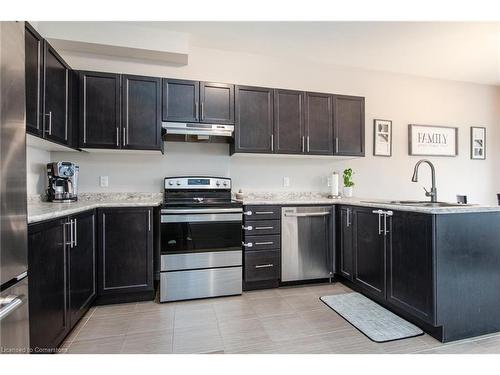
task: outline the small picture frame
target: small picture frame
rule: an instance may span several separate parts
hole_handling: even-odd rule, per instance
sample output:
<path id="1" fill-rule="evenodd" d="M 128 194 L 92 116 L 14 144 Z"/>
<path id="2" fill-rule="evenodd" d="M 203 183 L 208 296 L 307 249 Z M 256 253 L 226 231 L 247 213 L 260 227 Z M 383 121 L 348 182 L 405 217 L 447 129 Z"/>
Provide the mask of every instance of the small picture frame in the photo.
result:
<path id="1" fill-rule="evenodd" d="M 374 119 L 374 145 L 373 152 L 374 156 L 379 156 L 392 157 L 392 120 Z"/>
<path id="2" fill-rule="evenodd" d="M 478 160 L 486 160 L 486 127 L 471 127 L 471 159 Z"/>

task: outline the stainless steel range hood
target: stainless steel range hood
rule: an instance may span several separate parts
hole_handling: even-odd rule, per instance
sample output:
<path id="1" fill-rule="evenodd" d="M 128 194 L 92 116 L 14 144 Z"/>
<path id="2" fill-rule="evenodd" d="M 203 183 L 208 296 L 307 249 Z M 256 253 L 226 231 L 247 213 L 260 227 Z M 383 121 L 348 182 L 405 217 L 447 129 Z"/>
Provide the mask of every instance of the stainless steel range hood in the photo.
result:
<path id="1" fill-rule="evenodd" d="M 195 123 L 162 122 L 163 137 L 165 141 L 190 142 L 201 142 L 224 143 L 231 143 L 233 138 L 234 130 L 234 125 L 209 124 Z"/>

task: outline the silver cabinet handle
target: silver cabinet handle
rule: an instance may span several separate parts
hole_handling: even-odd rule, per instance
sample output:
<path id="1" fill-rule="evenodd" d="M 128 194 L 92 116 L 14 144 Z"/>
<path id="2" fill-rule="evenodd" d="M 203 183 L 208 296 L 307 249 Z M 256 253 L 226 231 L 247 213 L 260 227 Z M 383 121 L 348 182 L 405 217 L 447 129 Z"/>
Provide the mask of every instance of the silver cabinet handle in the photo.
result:
<path id="1" fill-rule="evenodd" d="M 347 209 L 346 212 L 346 217 L 347 215 L 346 219 L 347 219 L 346 227 L 350 227 L 351 225 L 351 221 L 350 223 L 351 217 L 350 219 L 351 213 L 350 209 Z"/>
<path id="2" fill-rule="evenodd" d="M 256 211 L 255 214 L 258 215 L 273 214 L 274 214 L 274 211 Z"/>
<path id="3" fill-rule="evenodd" d="M 268 241 L 266 242 L 256 242 L 255 245 L 271 245 L 275 243 L 272 241 Z"/>
<path id="4" fill-rule="evenodd" d="M 124 137 L 123 144 L 124 146 L 128 144 L 129 140 L 129 81 L 127 78 L 126 83 L 126 122 L 124 132 L 125 133 L 123 139 Z M 125 136 L 126 133 L 126 138 Z"/>
<path id="5" fill-rule="evenodd" d="M 87 86 L 86 80 L 87 76 L 85 75 L 84 74 L 83 81 L 83 143 L 86 144 L 86 110 L 87 112 L 86 105 L 86 84 Z"/>
<path id="6" fill-rule="evenodd" d="M 271 141 L 271 152 L 274 152 L 274 135 L 272 134 L 270 135 Z"/>
<path id="7" fill-rule="evenodd" d="M 150 233 L 151 229 L 151 212 L 152 211 L 148 210 L 148 230 Z"/>
<path id="8" fill-rule="evenodd" d="M 330 212 L 317 212 L 315 213 L 298 213 L 294 214 L 290 213 L 285 213 L 285 217 L 305 217 L 322 216 L 326 216 L 330 215 Z"/>
<path id="9" fill-rule="evenodd" d="M 205 119 L 204 118 L 204 102 L 201 102 L 201 120 Z"/>
<path id="10" fill-rule="evenodd" d="M 64 226 L 69 226 L 70 232 L 69 237 L 69 242 L 65 242 L 65 245 L 69 245 L 71 249 L 72 247 L 73 249 L 73 220 L 68 221 L 70 222 L 66 222 L 65 221 Z"/>
<path id="11" fill-rule="evenodd" d="M 264 227 L 255 227 L 256 230 L 267 230 L 274 229 L 274 227 L 272 226 L 266 226 Z"/>
<path id="12" fill-rule="evenodd" d="M 338 152 L 339 148 L 339 139 L 337 136 L 335 139 L 335 151 Z"/>
<path id="13" fill-rule="evenodd" d="M 251 226 L 246 226 L 242 225 L 242 229 L 244 230 L 248 230 L 249 231 L 253 230 L 253 227 Z"/>
<path id="14" fill-rule="evenodd" d="M 126 144 L 126 132 L 124 127 L 123 131 L 122 136 L 123 134 L 123 141 L 122 146 L 125 146 Z"/>
<path id="15" fill-rule="evenodd" d="M 117 127 L 116 130 L 116 146 L 119 146 L 119 127 Z"/>
<path id="16" fill-rule="evenodd" d="M 253 247 L 253 243 L 249 242 L 251 243 L 248 243 L 242 242 L 242 246 L 245 247 L 249 247 L 249 248 Z"/>
<path id="17" fill-rule="evenodd" d="M 253 214 L 252 211 L 245 211 L 244 210 L 243 215 L 247 216 L 251 216 Z"/>
<path id="18" fill-rule="evenodd" d="M 8 316 L 21 305 L 23 304 L 23 303 L 22 299 L 18 296 L 12 295 L 8 295 L 8 296 L 0 298 L 0 304 L 5 305 L 4 307 L 0 309 L 0 321 L 1 321 Z"/>
<path id="19" fill-rule="evenodd" d="M 77 220 L 75 217 L 74 222 L 74 246 L 77 247 Z"/>
<path id="20" fill-rule="evenodd" d="M 306 137 L 302 136 L 302 151 L 304 154 L 305 150 L 305 138 Z"/>
<path id="21" fill-rule="evenodd" d="M 385 211 L 383 212 L 384 216 L 384 235 L 385 237 L 388 233 L 389 235 L 389 230 L 387 228 L 387 217 L 393 215 L 393 211 Z"/>
<path id="22" fill-rule="evenodd" d="M 307 139 L 307 152 L 310 152 L 310 138 L 308 134 Z"/>
<path id="23" fill-rule="evenodd" d="M 194 108 L 195 106 L 195 119 L 198 120 L 199 118 L 199 110 L 198 101 L 195 101 Z"/>
<path id="24" fill-rule="evenodd" d="M 372 212 L 376 214 L 378 214 L 378 234 L 380 235 L 382 234 L 381 219 L 382 214 L 384 214 L 384 211 L 382 210 L 373 210 Z"/>
<path id="25" fill-rule="evenodd" d="M 48 134 L 51 135 L 52 135 L 52 111 L 49 111 L 49 113 L 44 115 L 49 117 L 49 127 L 47 131 Z"/>
<path id="26" fill-rule="evenodd" d="M 274 264 L 264 264 L 260 265 L 256 265 L 255 268 L 259 269 L 260 268 L 269 268 L 274 267 Z"/>

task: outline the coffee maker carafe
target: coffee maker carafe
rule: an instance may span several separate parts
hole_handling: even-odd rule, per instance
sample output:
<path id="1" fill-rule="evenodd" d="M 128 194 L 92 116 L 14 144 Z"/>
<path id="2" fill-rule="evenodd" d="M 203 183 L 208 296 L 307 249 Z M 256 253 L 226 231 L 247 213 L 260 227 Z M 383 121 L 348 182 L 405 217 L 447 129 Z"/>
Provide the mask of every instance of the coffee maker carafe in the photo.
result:
<path id="1" fill-rule="evenodd" d="M 47 164 L 48 183 L 47 196 L 49 202 L 72 202 L 77 201 L 77 186 L 79 170 L 78 166 L 71 162 L 55 162 Z"/>

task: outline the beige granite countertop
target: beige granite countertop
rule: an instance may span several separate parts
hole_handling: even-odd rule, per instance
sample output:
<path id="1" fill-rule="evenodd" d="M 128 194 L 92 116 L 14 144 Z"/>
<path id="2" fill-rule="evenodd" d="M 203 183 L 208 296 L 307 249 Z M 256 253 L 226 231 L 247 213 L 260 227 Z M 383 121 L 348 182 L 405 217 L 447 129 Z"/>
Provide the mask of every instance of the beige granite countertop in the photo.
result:
<path id="1" fill-rule="evenodd" d="M 370 198 L 328 198 L 328 193 L 294 192 L 253 192 L 249 193 L 245 193 L 243 199 L 241 200 L 244 205 L 293 205 L 324 204 L 328 205 L 337 204 L 358 206 L 391 210 L 415 212 L 434 214 L 468 213 L 481 212 L 500 212 L 500 206 L 480 205 L 470 205 L 447 207 L 434 207 L 414 206 L 395 204 L 388 204 L 387 200 L 383 200 Z"/>
<path id="2" fill-rule="evenodd" d="M 160 205 L 163 201 L 163 195 L 159 193 L 81 193 L 77 202 L 68 203 L 46 202 L 42 201 L 41 196 L 36 196 L 28 198 L 28 223 L 34 223 L 57 218 L 62 217 L 97 208 L 104 207 L 152 207 Z"/>

